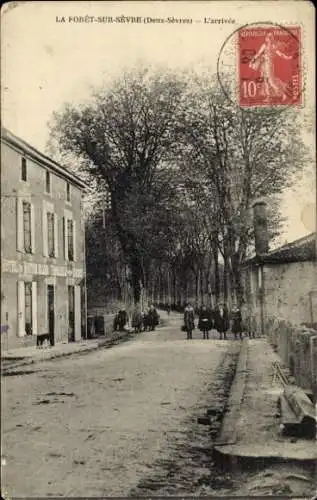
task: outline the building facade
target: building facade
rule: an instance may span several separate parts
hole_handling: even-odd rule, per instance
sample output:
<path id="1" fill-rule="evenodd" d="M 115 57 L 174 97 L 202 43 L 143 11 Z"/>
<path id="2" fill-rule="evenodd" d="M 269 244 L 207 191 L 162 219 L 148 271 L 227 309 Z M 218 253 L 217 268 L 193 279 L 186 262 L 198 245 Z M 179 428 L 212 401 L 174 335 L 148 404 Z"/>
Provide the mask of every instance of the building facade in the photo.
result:
<path id="1" fill-rule="evenodd" d="M 257 202 L 254 207 L 255 257 L 246 260 L 244 264 L 245 318 L 248 329 L 257 334 L 266 335 L 297 384 L 304 389 L 311 391 L 315 402 L 317 398 L 317 262 L 316 258 L 317 236 L 315 232 L 269 252 L 265 204 Z"/>
<path id="2" fill-rule="evenodd" d="M 1 313 L 1 325 L 8 325 L 8 330 L 6 334 L 1 333 L 2 347 L 7 348 L 33 344 L 39 334 L 50 333 L 56 342 L 80 340 L 85 319 L 84 299 L 85 295 L 85 231 L 82 216 L 82 200 L 85 184 L 76 176 L 7 130 L 2 128 L 1 145 Z"/>
<path id="3" fill-rule="evenodd" d="M 257 256 L 246 261 L 244 271 L 246 300 L 249 310 L 249 314 L 252 319 L 252 329 L 260 333 L 265 333 L 268 321 L 276 320 L 289 322 L 294 325 L 309 324 L 317 323 L 317 285 L 316 240 L 316 232 L 261 256 Z"/>

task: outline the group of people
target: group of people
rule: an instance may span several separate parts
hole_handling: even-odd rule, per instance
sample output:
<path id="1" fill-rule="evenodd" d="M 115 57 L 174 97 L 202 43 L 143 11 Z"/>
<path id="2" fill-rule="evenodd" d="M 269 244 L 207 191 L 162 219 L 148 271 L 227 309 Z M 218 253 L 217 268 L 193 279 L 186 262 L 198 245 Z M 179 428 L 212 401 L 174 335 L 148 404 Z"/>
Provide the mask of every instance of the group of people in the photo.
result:
<path id="1" fill-rule="evenodd" d="M 146 311 L 140 311 L 136 309 L 132 315 L 132 327 L 136 333 L 140 333 L 143 331 L 154 331 L 156 327 L 159 323 L 159 315 L 156 309 L 152 303 Z"/>
<path id="2" fill-rule="evenodd" d="M 209 309 L 204 305 L 200 308 L 198 316 L 198 329 L 203 333 L 203 339 L 209 339 L 209 332 L 213 329 L 217 330 L 221 338 L 226 339 L 229 331 L 234 334 L 234 338 L 242 338 L 243 332 L 243 328 L 242 315 L 240 309 L 234 305 L 230 312 L 225 304 L 220 303 L 213 309 Z M 142 311 L 137 308 L 133 311 L 131 325 L 135 333 L 140 333 L 143 331 L 154 331 L 159 322 L 159 314 L 152 303 L 146 311 Z M 187 334 L 187 339 L 192 339 L 192 334 L 195 329 L 195 312 L 192 306 L 188 303 L 185 308 L 184 313 L 184 323 L 182 328 Z M 129 327 L 129 317 L 125 308 L 121 308 L 116 315 L 114 321 L 114 331 L 123 331 Z M 167 313 L 170 314 L 170 307 Z"/>
<path id="3" fill-rule="evenodd" d="M 221 303 L 213 309 L 209 309 L 205 306 L 202 306 L 199 312 L 198 321 L 198 329 L 203 333 L 203 339 L 209 339 L 209 331 L 213 329 L 217 330 L 220 336 L 220 339 L 225 338 L 226 340 L 229 329 L 234 334 L 235 338 L 242 338 L 243 328 L 241 310 L 236 306 L 233 307 L 230 313 L 226 305 Z M 193 307 L 188 303 L 184 311 L 184 324 L 182 329 L 187 333 L 187 339 L 192 339 L 192 333 L 195 328 L 195 313 Z"/>
<path id="4" fill-rule="evenodd" d="M 154 331 L 156 327 L 159 323 L 159 315 L 156 309 L 153 305 L 150 305 L 146 311 L 142 311 L 135 309 L 132 315 L 131 325 L 135 333 L 140 333 L 143 331 Z M 116 315 L 114 321 L 114 331 L 124 331 L 129 325 L 129 317 L 127 312 L 125 308 L 121 308 Z"/>

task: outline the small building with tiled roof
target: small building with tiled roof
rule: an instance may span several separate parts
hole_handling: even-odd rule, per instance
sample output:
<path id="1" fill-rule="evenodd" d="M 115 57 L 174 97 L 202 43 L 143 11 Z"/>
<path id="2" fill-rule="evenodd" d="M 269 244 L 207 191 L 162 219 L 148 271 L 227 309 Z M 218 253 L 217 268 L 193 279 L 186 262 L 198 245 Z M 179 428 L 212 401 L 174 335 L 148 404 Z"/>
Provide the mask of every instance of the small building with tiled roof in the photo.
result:
<path id="1" fill-rule="evenodd" d="M 266 264 L 299 262 L 312 261 L 316 259 L 316 233 L 314 232 L 290 243 L 287 243 L 261 256 L 257 255 L 246 260 L 244 264 L 259 263 Z"/>
<path id="2" fill-rule="evenodd" d="M 317 323 L 317 274 L 316 251 L 316 231 L 310 234 L 271 251 L 268 250 L 268 240 L 265 217 L 265 207 L 261 203 L 256 206 L 255 219 L 256 255 L 245 260 L 243 270 L 246 305 L 248 312 L 248 318 L 251 318 L 252 329 L 264 334 L 267 322 L 275 319 L 284 320 L 296 325 L 304 323 Z"/>
<path id="3" fill-rule="evenodd" d="M 317 264 L 316 258 L 317 238 L 316 231 L 269 252 L 269 247 L 265 203 L 259 202 L 254 205 L 255 256 L 246 260 L 243 269 L 245 300 L 245 314 L 244 319 L 250 334 L 265 335 L 276 350 L 282 362 L 289 370 L 297 385 L 312 392 L 316 401 L 317 395 Z"/>

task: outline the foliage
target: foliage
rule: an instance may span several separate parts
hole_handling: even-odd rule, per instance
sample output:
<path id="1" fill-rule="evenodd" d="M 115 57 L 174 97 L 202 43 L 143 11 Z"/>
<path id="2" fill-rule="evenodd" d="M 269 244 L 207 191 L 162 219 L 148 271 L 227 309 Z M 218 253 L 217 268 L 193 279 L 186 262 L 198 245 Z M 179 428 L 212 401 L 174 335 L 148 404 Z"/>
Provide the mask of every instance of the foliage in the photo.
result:
<path id="1" fill-rule="evenodd" d="M 143 279 L 143 260 L 155 252 L 160 253 L 163 245 L 161 243 L 168 235 L 161 230 L 170 223 L 171 214 L 161 209 L 164 204 L 173 194 L 172 185 L 169 181 L 171 175 L 169 163 L 173 158 L 177 137 L 178 111 L 181 105 L 184 82 L 171 73 L 150 72 L 146 69 L 136 72 L 126 73 L 109 88 L 95 90 L 90 104 L 77 106 L 66 105 L 63 112 L 55 113 L 51 128 L 51 136 L 58 144 L 59 149 L 78 155 L 84 162 L 86 170 L 98 180 L 100 190 L 109 190 L 111 198 L 112 222 L 116 230 L 123 252 L 132 272 L 134 295 L 137 302 L 140 297 L 140 283 Z"/>
<path id="2" fill-rule="evenodd" d="M 213 260 L 216 277 L 215 287 L 219 295 L 219 255 L 224 261 L 224 292 L 227 297 L 230 289 L 242 300 L 243 291 L 240 276 L 240 269 L 253 241 L 252 202 L 263 196 L 269 203 L 268 214 L 270 237 L 277 236 L 283 220 L 278 208 L 278 196 L 293 183 L 307 159 L 307 151 L 300 137 L 297 113 L 291 109 L 275 112 L 265 109 L 243 110 L 229 102 L 217 85 L 215 75 L 176 75 L 172 73 L 142 69 L 123 75 L 109 87 L 96 89 L 89 103 L 75 106 L 67 104 L 63 111 L 55 114 L 51 126 L 51 143 L 61 154 L 79 158 L 80 168 L 89 177 L 96 193 L 109 193 L 111 201 L 107 223 L 111 229 L 110 242 L 120 242 L 120 248 L 113 244 L 114 252 L 106 250 L 109 267 L 114 266 L 118 255 L 120 262 L 129 265 L 135 302 L 139 302 L 142 288 L 154 287 L 157 282 L 166 283 L 166 272 L 187 292 L 186 278 L 193 275 L 197 282 L 204 273 L 211 281 L 210 272 Z M 91 241 L 101 259 L 103 244 L 98 246 L 98 236 L 91 227 Z"/>
<path id="3" fill-rule="evenodd" d="M 206 221 L 211 231 L 217 234 L 219 249 L 232 274 L 237 288 L 241 286 L 239 279 L 239 267 L 244 259 L 253 236 L 251 208 L 252 202 L 259 197 L 268 198 L 274 206 L 274 196 L 279 194 L 293 182 L 293 175 L 299 172 L 305 159 L 306 151 L 299 134 L 296 112 L 290 109 L 280 113 L 265 109 L 245 110 L 236 108 L 213 83 L 213 79 L 208 76 L 204 78 L 194 78 L 189 88 L 188 103 L 183 122 L 183 139 L 186 144 L 186 155 L 183 161 L 187 167 L 187 174 L 192 183 L 201 186 L 200 195 L 205 194 L 207 200 L 212 200 L 212 220 Z M 277 234 L 281 220 L 276 209 L 273 217 L 269 218 L 271 233 Z M 208 211 L 203 210 L 205 218 Z"/>

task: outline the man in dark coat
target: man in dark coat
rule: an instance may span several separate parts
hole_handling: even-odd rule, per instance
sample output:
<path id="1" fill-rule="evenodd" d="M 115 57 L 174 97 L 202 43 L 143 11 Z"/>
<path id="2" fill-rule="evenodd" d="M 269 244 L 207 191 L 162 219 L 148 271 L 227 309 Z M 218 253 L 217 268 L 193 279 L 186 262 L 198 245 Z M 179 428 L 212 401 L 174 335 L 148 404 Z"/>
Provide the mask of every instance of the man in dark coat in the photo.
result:
<path id="1" fill-rule="evenodd" d="M 240 337 L 241 340 L 242 338 L 242 317 L 240 309 L 236 306 L 234 306 L 231 312 L 232 329 L 231 327 L 231 329 L 234 334 L 236 340 L 238 333 Z"/>
<path id="2" fill-rule="evenodd" d="M 148 315 L 149 326 L 151 331 L 154 331 L 159 322 L 159 316 L 156 309 L 155 309 L 154 305 L 151 305 L 149 310 Z"/>
<path id="3" fill-rule="evenodd" d="M 124 307 L 119 310 L 119 311 L 116 318 L 116 324 L 119 331 L 124 331 L 124 327 L 128 321 L 128 315 Z"/>
<path id="4" fill-rule="evenodd" d="M 219 304 L 215 309 L 214 313 L 215 325 L 215 329 L 219 332 L 220 336 L 220 339 L 222 339 L 222 334 L 224 337 L 225 340 L 226 338 L 226 334 L 229 328 L 229 315 L 228 310 L 225 304 Z"/>
<path id="5" fill-rule="evenodd" d="M 139 333 L 142 331 L 143 321 L 143 317 L 141 312 L 136 308 L 133 313 L 132 318 L 132 328 L 134 328 L 135 333 Z"/>
<path id="6" fill-rule="evenodd" d="M 148 312 L 146 311 L 142 311 L 142 321 L 143 331 L 146 332 L 148 328 Z"/>
<path id="7" fill-rule="evenodd" d="M 210 311 L 203 305 L 201 309 L 199 314 L 198 325 L 199 330 L 203 332 L 203 339 L 209 339 L 209 331 L 212 327 L 212 320 Z"/>

